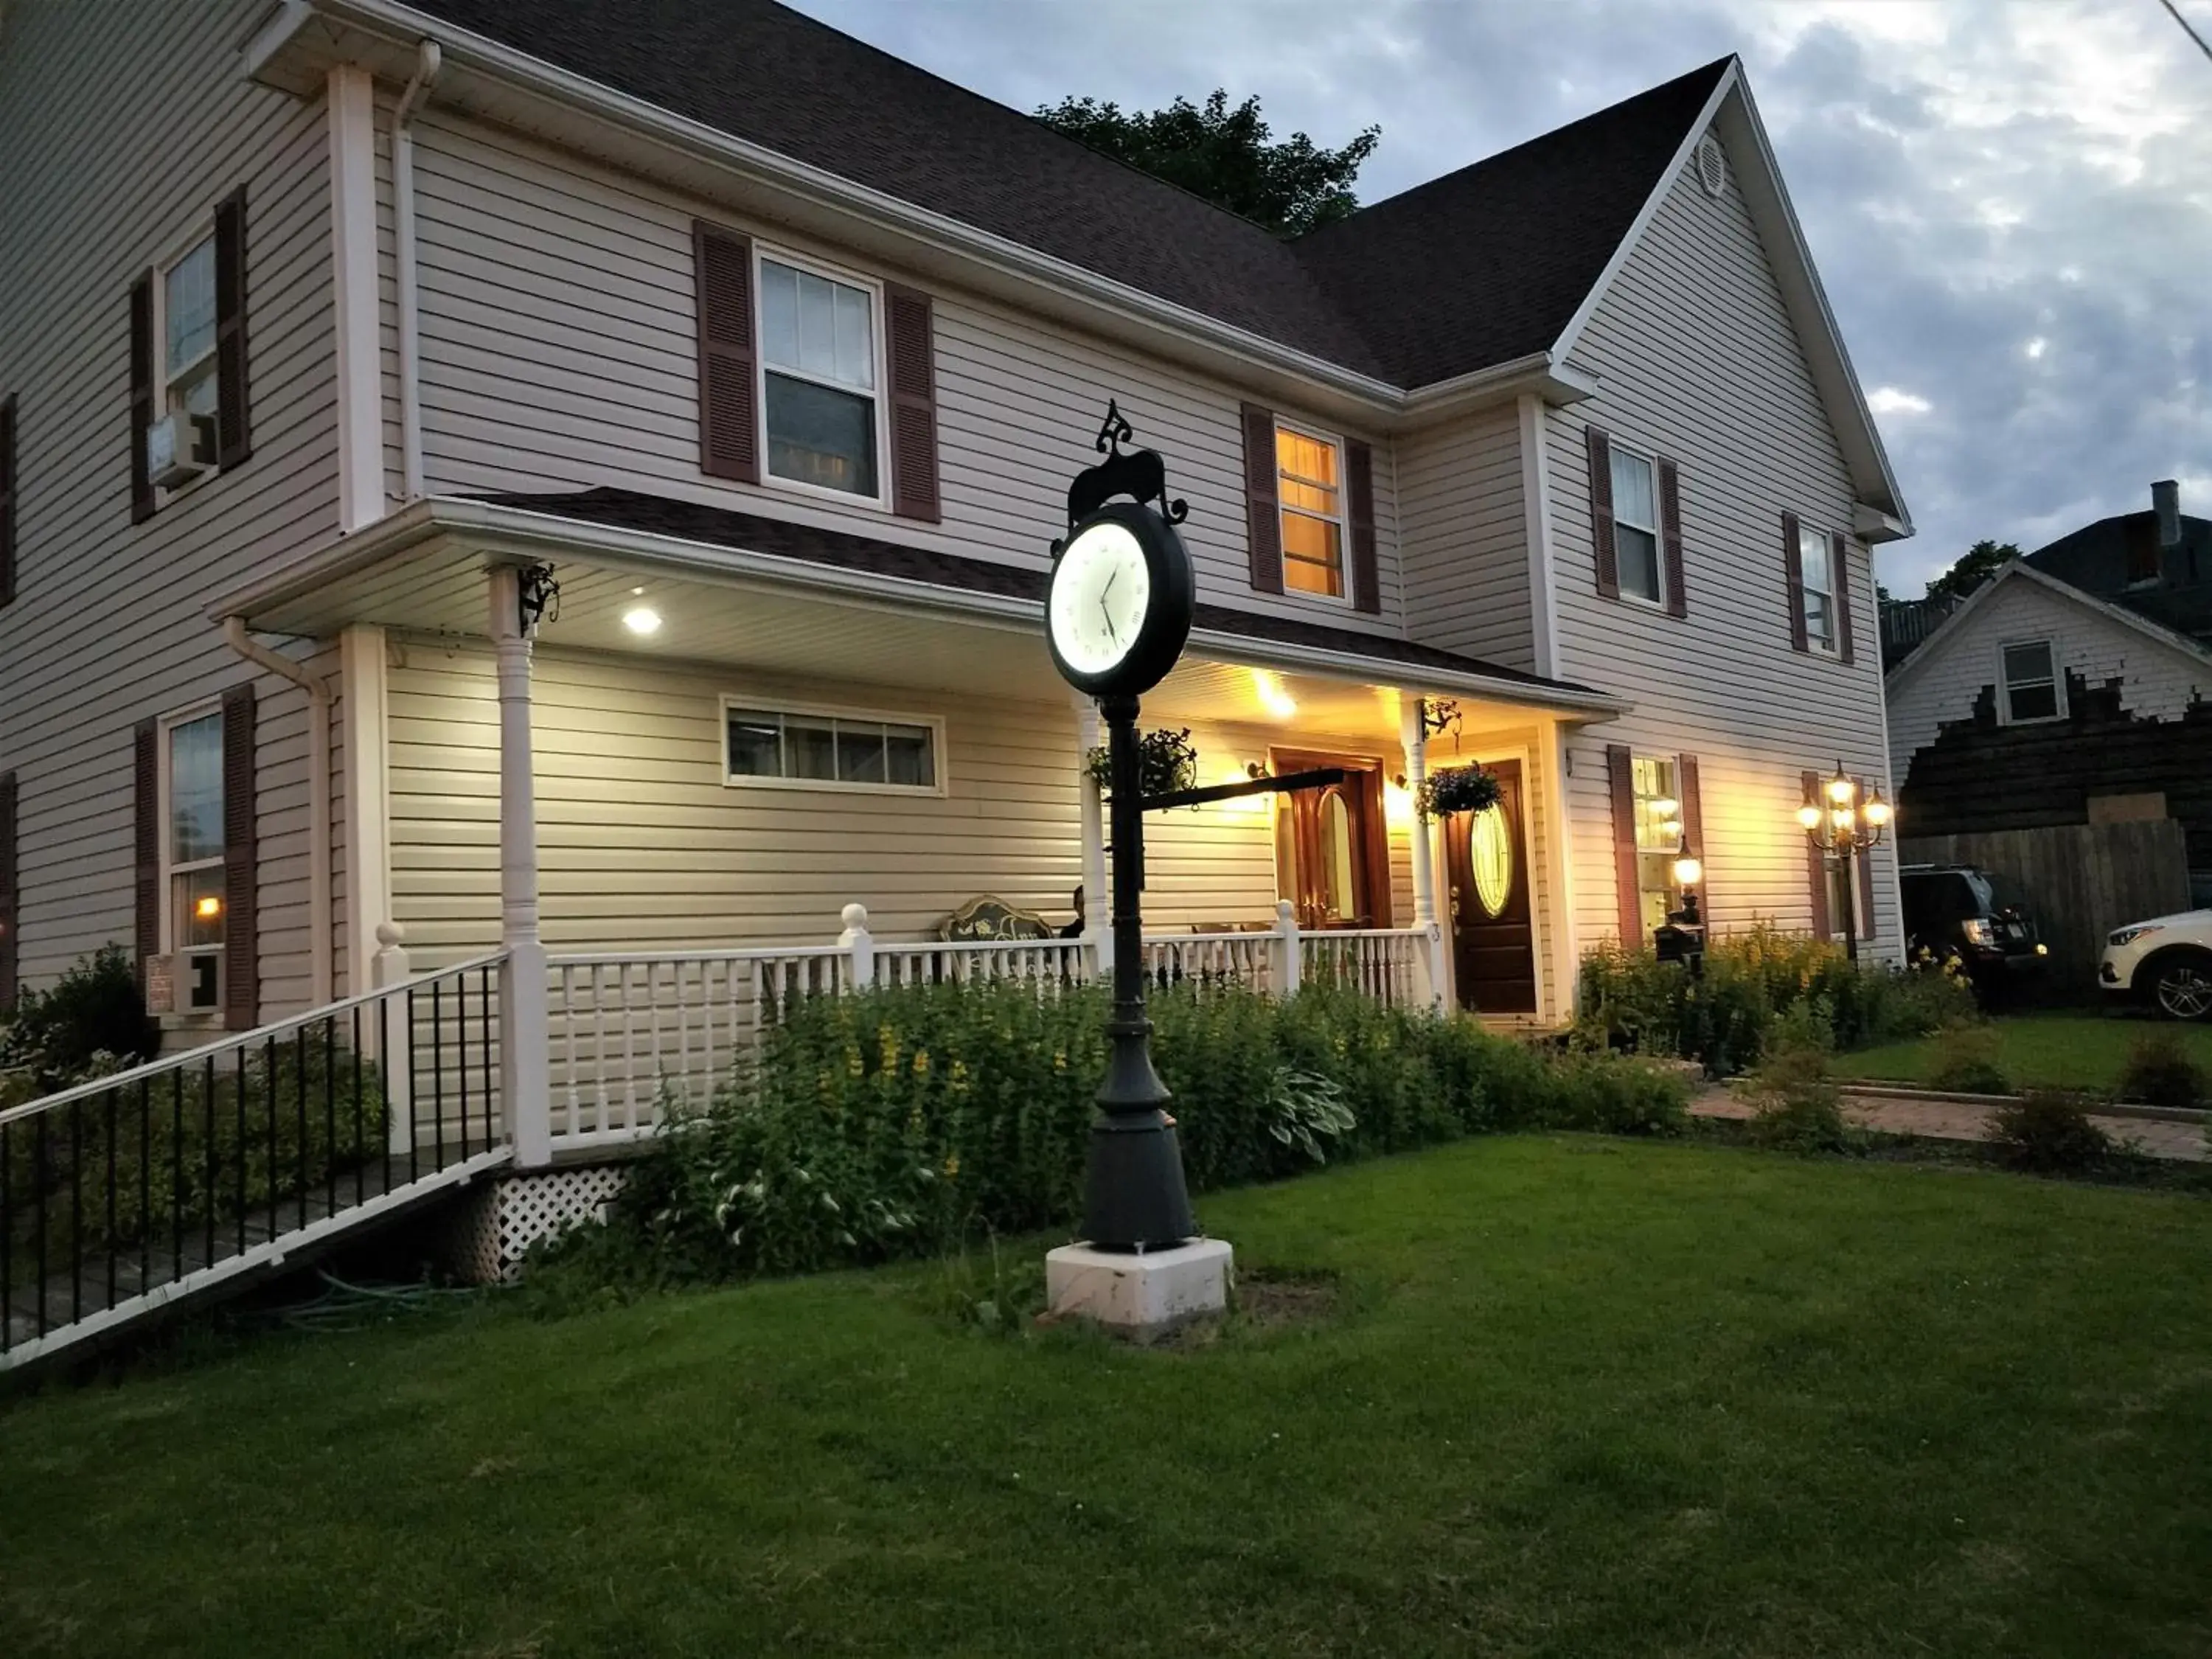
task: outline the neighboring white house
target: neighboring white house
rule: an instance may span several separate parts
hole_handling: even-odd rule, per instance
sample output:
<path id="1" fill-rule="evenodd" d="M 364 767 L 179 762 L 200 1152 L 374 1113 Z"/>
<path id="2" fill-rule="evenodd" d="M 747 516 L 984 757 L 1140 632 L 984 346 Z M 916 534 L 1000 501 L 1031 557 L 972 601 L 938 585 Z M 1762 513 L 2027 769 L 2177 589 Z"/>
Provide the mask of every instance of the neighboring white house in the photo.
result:
<path id="1" fill-rule="evenodd" d="M 1701 854 L 1714 924 L 1809 926 L 1828 879 L 1794 820 L 1808 775 L 1843 766 L 1890 787 L 1870 553 L 1911 528 L 1737 62 L 1722 61 L 1290 244 L 781 7 L 696 3 L 635 16 L 577 0 L 216 0 L 149 9 L 125 30 L 100 9 L 31 1 L 0 13 L 0 996 L 112 939 L 132 942 L 179 1042 L 307 1007 L 367 984 L 378 924 L 401 925 L 420 963 L 449 962 L 540 923 L 550 948 L 619 955 L 827 938 L 856 901 L 883 939 L 920 939 L 983 894 L 1062 921 L 1104 869 L 1085 757 L 1094 724 L 1054 678 L 1040 634 L 1048 544 L 1109 398 L 1164 458 L 1202 588 L 1192 648 L 1145 718 L 1193 729 L 1206 782 L 1326 762 L 1351 773 L 1340 789 L 1163 817 L 1151 836 L 1151 923 L 1217 931 L 1264 924 L 1287 897 L 1308 927 L 1443 932 L 1446 986 L 1484 1012 L 1564 1019 L 1583 951 L 1647 930 L 1672 900 L 1674 853 Z M 1504 809 L 1434 830 L 1410 811 L 1422 769 L 1481 761 L 1508 777 Z M 1895 869 L 1886 848 L 1873 864 L 1868 936 L 1898 949 Z M 524 648 L 514 595 L 542 570 L 559 589 Z"/>

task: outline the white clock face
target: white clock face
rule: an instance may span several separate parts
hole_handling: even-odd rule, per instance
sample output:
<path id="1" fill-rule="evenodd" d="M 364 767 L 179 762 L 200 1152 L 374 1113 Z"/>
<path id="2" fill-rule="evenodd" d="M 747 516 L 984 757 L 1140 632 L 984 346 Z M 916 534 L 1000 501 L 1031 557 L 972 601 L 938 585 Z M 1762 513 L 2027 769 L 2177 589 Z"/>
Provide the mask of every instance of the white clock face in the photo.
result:
<path id="1" fill-rule="evenodd" d="M 1151 576 L 1144 551 L 1134 535 L 1121 524 L 1109 520 L 1094 524 L 1076 537 L 1060 556 L 1050 588 L 1049 623 L 1053 639 L 1065 663 L 1079 673 L 1097 675 L 1115 666 L 1136 644 L 1151 601 Z"/>

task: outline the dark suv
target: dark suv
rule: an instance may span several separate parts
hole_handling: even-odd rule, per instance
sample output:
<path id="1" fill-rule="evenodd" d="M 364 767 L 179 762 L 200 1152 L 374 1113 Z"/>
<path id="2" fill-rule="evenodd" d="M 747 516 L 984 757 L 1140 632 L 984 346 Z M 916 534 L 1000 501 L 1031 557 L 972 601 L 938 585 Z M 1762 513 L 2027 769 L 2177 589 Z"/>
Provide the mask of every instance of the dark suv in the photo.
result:
<path id="1" fill-rule="evenodd" d="M 2039 940 L 2037 926 L 2004 878 L 1971 866 L 1906 865 L 1899 872 L 1905 924 L 1909 948 L 1916 957 L 1924 950 L 1938 960 L 1956 958 L 1981 993 L 2000 996 L 2039 980 L 2047 959 L 2048 947 Z"/>

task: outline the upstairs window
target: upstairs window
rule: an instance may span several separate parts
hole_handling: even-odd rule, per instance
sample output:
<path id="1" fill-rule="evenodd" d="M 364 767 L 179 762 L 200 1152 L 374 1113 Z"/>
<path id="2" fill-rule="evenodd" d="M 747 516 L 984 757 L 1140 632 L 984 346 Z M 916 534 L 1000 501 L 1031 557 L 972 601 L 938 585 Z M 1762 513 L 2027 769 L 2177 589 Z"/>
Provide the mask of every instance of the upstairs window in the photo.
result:
<path id="1" fill-rule="evenodd" d="M 842 494 L 879 500 L 878 449 L 878 413 L 876 296 L 872 289 L 763 254 L 760 262 L 763 403 L 769 473 L 774 477 Z"/>
<path id="2" fill-rule="evenodd" d="M 1284 585 L 1286 589 L 1334 599 L 1346 598 L 1344 471 L 1340 442 L 1278 423 L 1276 442 Z"/>
<path id="3" fill-rule="evenodd" d="M 1838 647 L 1836 583 L 1829 536 L 1800 521 L 1797 529 L 1799 559 L 1802 579 L 1805 629 L 1808 643 L 1814 648 L 1832 653 Z"/>
<path id="4" fill-rule="evenodd" d="M 1658 606 L 1665 600 L 1661 561 L 1658 498 L 1653 461 L 1613 446 L 1610 451 L 1616 557 L 1620 592 Z"/>
<path id="5" fill-rule="evenodd" d="M 2055 652 L 2051 639 L 2006 643 L 2000 648 L 2007 723 L 2017 723 L 2056 719 L 2063 713 L 2055 668 Z"/>

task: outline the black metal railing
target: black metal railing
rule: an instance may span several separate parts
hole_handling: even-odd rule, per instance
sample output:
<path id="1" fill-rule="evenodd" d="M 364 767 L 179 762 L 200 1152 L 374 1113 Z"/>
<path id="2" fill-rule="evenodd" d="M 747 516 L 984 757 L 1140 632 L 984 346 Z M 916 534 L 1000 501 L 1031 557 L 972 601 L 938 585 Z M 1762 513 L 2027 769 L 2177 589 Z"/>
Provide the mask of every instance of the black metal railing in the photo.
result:
<path id="1" fill-rule="evenodd" d="M 187 1291 L 276 1255 L 311 1230 L 501 1146 L 499 1007 L 504 957 L 492 956 L 335 1004 L 327 1008 L 63 1091 L 0 1114 L 0 1362 L 46 1347 L 58 1334 L 115 1324 L 137 1307 Z"/>

